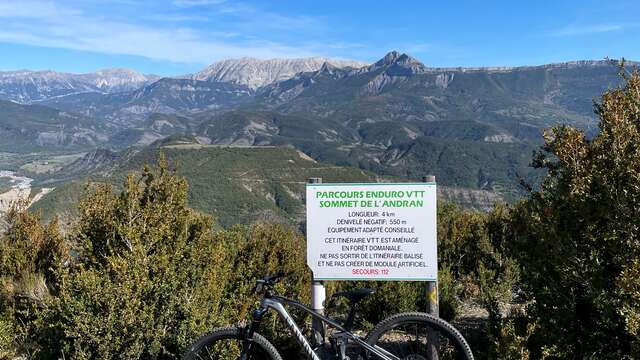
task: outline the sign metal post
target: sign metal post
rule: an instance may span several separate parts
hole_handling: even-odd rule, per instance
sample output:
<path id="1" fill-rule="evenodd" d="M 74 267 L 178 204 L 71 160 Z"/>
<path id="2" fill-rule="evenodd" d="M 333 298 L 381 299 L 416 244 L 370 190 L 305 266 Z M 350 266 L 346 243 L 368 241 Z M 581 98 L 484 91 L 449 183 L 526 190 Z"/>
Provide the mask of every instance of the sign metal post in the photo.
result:
<path id="1" fill-rule="evenodd" d="M 326 290 L 323 281 L 315 280 L 313 273 L 312 274 L 311 299 L 311 305 L 312 309 L 320 314 L 324 314 L 324 303 L 326 296 Z M 312 327 L 313 335 L 317 345 L 320 345 L 324 343 L 325 333 L 324 323 L 315 317 L 312 320 Z M 322 184 L 322 178 L 308 178 L 308 184 Z"/>
<path id="2" fill-rule="evenodd" d="M 426 310 L 427 313 L 436 317 L 439 317 L 439 308 L 438 289 L 438 285 L 437 281 L 426 281 L 426 296 L 427 298 L 426 305 L 427 303 Z M 437 345 L 435 342 L 430 342 L 428 349 L 428 360 L 438 360 Z M 423 182 L 430 183 L 435 183 L 437 178 L 433 175 L 429 175 L 424 177 L 423 178 Z M 430 334 L 432 339 L 436 339 L 438 334 Z"/>

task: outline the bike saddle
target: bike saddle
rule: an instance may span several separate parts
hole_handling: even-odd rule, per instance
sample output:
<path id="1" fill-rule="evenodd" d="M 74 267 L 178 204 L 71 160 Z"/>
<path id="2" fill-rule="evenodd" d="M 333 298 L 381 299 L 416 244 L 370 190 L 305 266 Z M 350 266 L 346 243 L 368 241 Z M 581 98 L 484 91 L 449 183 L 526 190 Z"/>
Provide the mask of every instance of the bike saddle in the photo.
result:
<path id="1" fill-rule="evenodd" d="M 354 305 L 368 296 L 375 293 L 375 289 L 365 288 L 359 288 L 354 290 L 338 292 L 333 295 L 333 297 L 338 298 L 342 297 L 347 299 Z"/>

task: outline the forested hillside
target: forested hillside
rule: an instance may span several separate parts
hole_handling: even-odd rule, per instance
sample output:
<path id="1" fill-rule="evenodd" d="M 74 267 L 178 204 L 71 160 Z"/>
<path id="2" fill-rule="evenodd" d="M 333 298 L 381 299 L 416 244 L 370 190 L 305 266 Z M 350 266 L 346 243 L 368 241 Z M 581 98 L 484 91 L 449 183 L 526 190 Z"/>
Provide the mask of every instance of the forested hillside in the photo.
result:
<path id="1" fill-rule="evenodd" d="M 87 117 L 37 105 L 22 105 L 7 101 L 0 100 L 0 151 L 24 153 L 47 150 L 52 151 L 63 149 L 81 150 L 106 144 L 111 131 L 108 125 Z"/>
<path id="2" fill-rule="evenodd" d="M 75 210 L 74 202 L 78 201 L 83 188 L 90 183 L 107 183 L 119 187 L 130 172 L 138 172 L 147 164 L 155 164 L 160 156 L 164 156 L 169 164 L 178 167 L 180 174 L 189 182 L 188 204 L 195 209 L 214 215 L 220 225 L 249 224 L 259 221 L 272 221 L 301 227 L 304 219 L 304 193 L 306 181 L 312 177 L 321 177 L 326 182 L 356 182 L 401 181 L 401 177 L 381 177 L 372 172 L 348 166 L 339 166 L 314 160 L 302 152 L 293 148 L 278 146 L 247 146 L 201 145 L 192 137 L 171 137 L 160 141 L 138 151 L 118 153 L 103 151 L 91 153 L 47 176 L 45 186 L 55 186 L 54 190 L 32 206 L 31 211 L 41 211 L 44 218 L 48 220 L 57 214 L 67 219 L 73 217 Z M 496 199 L 491 193 L 444 186 L 440 188 L 440 197 L 472 208 L 487 210 Z"/>

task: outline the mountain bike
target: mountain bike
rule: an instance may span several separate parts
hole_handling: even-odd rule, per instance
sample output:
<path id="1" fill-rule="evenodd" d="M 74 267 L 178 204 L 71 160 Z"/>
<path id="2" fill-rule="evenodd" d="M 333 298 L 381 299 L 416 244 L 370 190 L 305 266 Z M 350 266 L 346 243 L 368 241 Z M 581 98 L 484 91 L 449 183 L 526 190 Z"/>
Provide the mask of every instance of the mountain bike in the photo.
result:
<path id="1" fill-rule="evenodd" d="M 285 275 L 280 273 L 257 281 L 254 291 L 263 295 L 260 306 L 254 311 L 251 322 L 247 326 L 219 328 L 196 341 L 182 357 L 186 360 L 214 359 L 237 360 L 282 360 L 281 356 L 274 346 L 257 331 L 264 316 L 271 309 L 276 311 L 284 321 L 308 358 L 314 360 L 398 360 L 473 359 L 471 349 L 461 334 L 451 325 L 443 320 L 425 313 L 414 312 L 397 314 L 379 323 L 366 337 L 362 338 L 351 332 L 354 322 L 357 306 L 360 301 L 374 293 L 373 289 L 359 289 L 337 293 L 333 297 L 347 299 L 350 306 L 346 321 L 342 324 L 313 310 L 297 301 L 274 294 L 273 286 Z M 284 306 L 296 308 L 320 321 L 333 331 L 329 336 L 328 344 L 323 333 L 309 341 Z"/>

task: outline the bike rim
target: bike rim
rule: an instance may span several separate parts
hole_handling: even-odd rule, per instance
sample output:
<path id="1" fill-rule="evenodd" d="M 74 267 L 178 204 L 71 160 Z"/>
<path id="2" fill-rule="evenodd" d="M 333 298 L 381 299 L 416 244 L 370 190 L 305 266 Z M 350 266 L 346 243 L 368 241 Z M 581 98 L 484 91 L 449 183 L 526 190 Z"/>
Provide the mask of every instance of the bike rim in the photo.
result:
<path id="1" fill-rule="evenodd" d="M 382 333 L 376 340 L 375 346 L 381 347 L 388 352 L 403 360 L 426 360 L 435 358 L 431 355 L 435 352 L 437 355 L 437 359 L 442 360 L 466 359 L 466 356 L 453 336 L 447 332 L 433 327 L 424 322 L 418 321 L 403 323 Z M 372 360 L 376 358 L 375 356 L 369 356 Z"/>
<path id="2" fill-rule="evenodd" d="M 243 341 L 236 338 L 225 338 L 223 339 L 219 339 L 200 348 L 194 353 L 192 359 L 197 360 L 239 360 L 241 354 L 243 345 Z M 251 353 L 248 359 L 261 360 L 267 360 L 271 358 L 261 347 L 254 343 L 252 349 Z"/>

